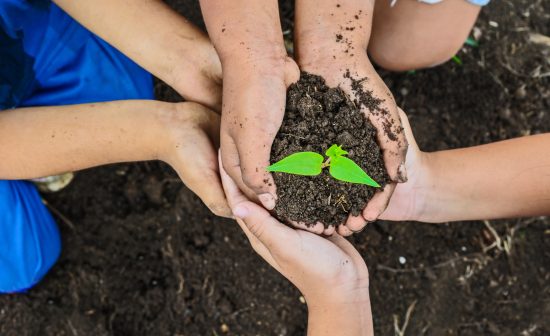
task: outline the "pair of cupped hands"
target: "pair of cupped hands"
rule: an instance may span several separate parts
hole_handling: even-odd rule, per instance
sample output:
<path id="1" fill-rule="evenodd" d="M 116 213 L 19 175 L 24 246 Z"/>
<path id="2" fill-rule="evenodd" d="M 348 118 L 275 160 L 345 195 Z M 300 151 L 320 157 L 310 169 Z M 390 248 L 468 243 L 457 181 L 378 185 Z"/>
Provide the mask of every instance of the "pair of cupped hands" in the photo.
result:
<path id="1" fill-rule="evenodd" d="M 367 269 L 361 256 L 343 236 L 362 230 L 367 224 L 379 218 L 394 219 L 406 219 L 415 208 L 412 190 L 404 183 L 417 175 L 406 168 L 416 167 L 422 156 L 413 138 L 406 116 L 396 105 L 392 95 L 371 64 L 366 51 L 366 45 L 356 45 L 351 55 L 333 41 L 327 42 L 326 33 L 309 31 L 295 40 L 296 60 L 288 57 L 281 38 L 279 44 L 240 45 L 242 58 L 227 56 L 228 52 L 218 52 L 221 61 L 218 65 L 203 70 L 203 78 L 209 78 L 212 82 L 197 81 L 196 95 L 186 93 L 187 98 L 201 103 L 181 103 L 187 107 L 175 119 L 177 132 L 173 134 L 178 147 L 163 159 L 174 167 L 183 181 L 216 215 L 235 218 L 258 253 L 299 288 L 305 296 L 320 302 L 326 283 L 344 288 L 338 300 L 347 295 L 353 300 L 357 291 L 368 283 Z M 362 82 L 362 89 L 383 100 L 382 107 L 390 113 L 375 114 L 362 106 L 364 114 L 378 130 L 378 138 L 387 170 L 392 182 L 375 194 L 360 216 L 352 216 L 336 228 L 318 224 L 308 227 L 298 224 L 294 230 L 269 215 L 277 201 L 277 189 L 272 177 L 266 170 L 270 163 L 271 146 L 284 117 L 287 87 L 299 79 L 300 70 L 322 76 L 330 87 L 340 86 L 353 100 L 356 94 L 346 73 L 356 78 L 368 78 Z M 390 139 L 383 127 L 389 124 L 396 128 L 403 126 L 404 132 L 396 132 L 397 139 Z M 221 111 L 221 116 L 213 111 Z"/>

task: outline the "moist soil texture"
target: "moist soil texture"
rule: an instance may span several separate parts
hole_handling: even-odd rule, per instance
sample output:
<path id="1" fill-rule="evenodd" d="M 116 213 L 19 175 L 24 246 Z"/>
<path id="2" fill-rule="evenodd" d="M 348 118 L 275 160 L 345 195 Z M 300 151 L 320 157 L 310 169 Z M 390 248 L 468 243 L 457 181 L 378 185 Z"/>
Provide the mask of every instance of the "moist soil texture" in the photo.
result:
<path id="1" fill-rule="evenodd" d="M 383 187 L 389 179 L 384 166 L 381 150 L 377 142 L 377 131 L 354 101 L 353 103 L 340 88 L 329 88 L 322 77 L 306 73 L 302 73 L 298 82 L 291 85 L 287 92 L 287 102 L 285 114 L 281 127 L 273 143 L 271 155 L 272 162 L 276 162 L 294 153 L 307 151 L 323 154 L 333 144 L 339 145 L 350 154 L 346 155 L 356 163 Z M 344 182 L 334 179 L 326 168 L 317 176 L 303 176 L 277 172 L 273 174 L 277 190 L 278 199 L 274 212 L 279 219 L 286 222 L 292 221 L 308 224 L 320 222 L 327 226 L 336 226 L 344 222 L 349 215 L 358 216 L 378 189 L 366 185 Z"/>
<path id="2" fill-rule="evenodd" d="M 74 182 L 61 192 L 43 196 L 54 212 L 62 234 L 63 252 L 57 264 L 40 284 L 25 294 L 0 296 L 0 336 L 92 335 L 96 336 L 219 335 L 306 335 L 307 310 L 298 290 L 254 253 L 243 233 L 233 221 L 217 218 L 179 181 L 175 172 L 164 164 L 149 162 L 107 166 L 77 173 Z M 370 294 L 376 335 L 393 336 L 409 316 L 405 335 L 451 335 L 550 336 L 550 220 L 544 217 L 491 221 L 471 221 L 436 225 L 413 222 L 374 222 L 350 239 L 366 261 L 370 276 Z M 525 135 L 550 132 L 550 63 L 550 46 L 535 34 L 550 36 L 550 1 L 493 1 L 481 11 L 473 33 L 479 43 L 478 47 L 465 46 L 458 53 L 463 65 L 451 61 L 434 68 L 399 74 L 379 71 L 398 103 L 408 115 L 418 143 L 423 150 L 430 151 L 471 146 Z M 166 0 L 168 4 L 204 28 L 197 0 Z M 284 37 L 292 36 L 293 1 L 280 1 Z M 174 101 L 181 99 L 163 83 L 157 83 L 158 99 Z"/>

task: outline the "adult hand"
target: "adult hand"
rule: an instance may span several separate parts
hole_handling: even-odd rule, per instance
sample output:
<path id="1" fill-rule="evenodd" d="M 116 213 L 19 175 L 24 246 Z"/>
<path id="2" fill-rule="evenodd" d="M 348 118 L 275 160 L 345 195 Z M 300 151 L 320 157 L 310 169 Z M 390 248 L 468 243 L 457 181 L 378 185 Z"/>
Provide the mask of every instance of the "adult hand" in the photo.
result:
<path id="1" fill-rule="evenodd" d="M 185 103 L 173 104 L 174 109 L 167 113 L 162 114 L 161 119 L 165 129 L 165 140 L 159 152 L 159 158 L 169 164 L 174 168 L 185 185 L 198 196 L 213 213 L 219 216 L 228 217 L 232 216 L 226 200 L 219 175 L 219 168 L 217 151 L 219 147 L 220 116 L 202 105 L 194 103 L 187 102 Z"/>
<path id="2" fill-rule="evenodd" d="M 247 199 L 224 170 L 220 168 L 223 185 L 230 205 L 238 223 L 245 233 L 255 251 L 273 267 L 282 274 L 302 292 L 308 305 L 309 315 L 309 326 L 308 335 L 372 335 L 372 320 L 368 287 L 368 273 L 366 265 L 361 256 L 349 242 L 337 234 L 327 238 L 306 231 L 293 229 L 279 222 L 270 215 L 268 211 Z"/>
<path id="3" fill-rule="evenodd" d="M 329 86 L 340 86 L 352 99 L 357 99 L 361 109 L 378 131 L 378 141 L 382 149 L 385 165 L 392 182 L 374 196 L 363 211 L 361 216 L 356 217 L 350 216 L 344 225 L 339 225 L 338 234 L 347 235 L 360 230 L 369 222 L 376 220 L 386 207 L 397 184 L 407 181 L 405 158 L 407 150 L 407 140 L 402 130 L 398 110 L 392 95 L 373 67 L 366 53 L 372 20 L 373 2 L 356 0 L 343 2 L 339 1 L 323 2 L 323 5 L 315 5 L 312 0 L 298 0 L 296 6 L 296 23 L 295 42 L 298 64 L 302 70 L 324 77 Z M 375 111 L 361 102 L 361 95 L 370 94 L 373 98 L 383 100 Z M 358 86 L 353 86 L 350 77 L 361 81 Z"/>

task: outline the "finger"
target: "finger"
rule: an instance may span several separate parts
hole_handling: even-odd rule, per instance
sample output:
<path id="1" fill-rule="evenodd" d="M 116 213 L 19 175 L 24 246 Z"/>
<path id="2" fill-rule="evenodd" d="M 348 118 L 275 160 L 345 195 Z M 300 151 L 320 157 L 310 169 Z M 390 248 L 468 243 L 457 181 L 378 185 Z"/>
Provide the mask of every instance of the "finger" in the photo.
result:
<path id="1" fill-rule="evenodd" d="M 336 229 L 334 225 L 331 225 L 324 229 L 324 230 L 322 234 L 326 236 L 330 236 L 334 234 L 336 230 Z"/>
<path id="2" fill-rule="evenodd" d="M 241 173 L 240 160 L 236 145 L 234 143 L 233 138 L 222 129 L 220 137 L 220 162 L 225 172 L 237 186 L 240 191 L 250 200 L 258 201 L 258 199 L 254 191 L 249 188 L 243 181 Z"/>
<path id="3" fill-rule="evenodd" d="M 383 212 L 386 208 L 396 187 L 396 183 L 390 183 L 385 186 L 383 191 L 376 193 L 373 197 L 368 203 L 366 207 L 362 213 L 364 220 L 371 222 L 375 221 Z"/>
<path id="4" fill-rule="evenodd" d="M 251 234 L 255 237 L 272 253 L 280 254 L 293 246 L 298 246 L 299 237 L 296 231 L 281 223 L 271 216 L 267 210 L 260 206 L 249 201 L 245 201 L 238 204 L 233 208 L 233 212 L 236 217 L 243 220 Z"/>
<path id="5" fill-rule="evenodd" d="M 220 165 L 219 167 L 222 184 L 229 203 L 232 207 L 236 207 L 239 204 L 248 201 L 245 195 L 241 191 L 224 169 L 220 160 Z M 246 235 L 254 250 L 273 267 L 280 271 L 280 267 L 264 244 L 249 230 L 244 221 L 239 218 L 235 218 L 238 224 Z M 217 154 L 220 159 L 222 154 Z"/>
<path id="6" fill-rule="evenodd" d="M 298 229 L 304 230 L 310 232 L 317 234 L 322 234 L 324 230 L 324 226 L 321 222 L 317 222 L 314 224 L 309 224 L 309 225 L 303 222 L 290 221 L 289 223 L 294 227 Z"/>
<path id="7" fill-rule="evenodd" d="M 237 96 L 231 106 L 233 115 L 226 115 L 228 129 L 236 147 L 243 182 L 256 194 L 264 206 L 270 210 L 274 208 L 276 197 L 276 190 L 272 175 L 266 169 L 270 163 L 271 147 L 282 122 L 286 103 L 286 88 L 284 76 L 268 76 L 254 81 L 254 86 L 243 91 Z"/>
<path id="8" fill-rule="evenodd" d="M 177 164 L 175 166 L 181 179 L 186 186 L 200 198 L 203 202 L 215 215 L 225 217 L 231 217 L 232 215 L 225 196 L 219 175 L 218 166 L 218 158 L 211 142 L 205 133 L 201 132 L 193 137 L 194 146 L 183 146 L 181 156 L 185 158 L 193 157 L 193 160 L 187 160 L 180 168 Z M 196 153 L 201 153 L 201 155 L 196 155 Z"/>
<path id="9" fill-rule="evenodd" d="M 351 231 L 355 233 L 356 233 L 362 230 L 368 224 L 365 220 L 362 215 L 356 216 L 349 215 L 346 222 L 344 225 Z"/>
<path id="10" fill-rule="evenodd" d="M 336 232 L 340 235 L 345 237 L 348 236 L 352 235 L 354 233 L 351 230 L 344 225 L 339 225 L 336 230 Z"/>

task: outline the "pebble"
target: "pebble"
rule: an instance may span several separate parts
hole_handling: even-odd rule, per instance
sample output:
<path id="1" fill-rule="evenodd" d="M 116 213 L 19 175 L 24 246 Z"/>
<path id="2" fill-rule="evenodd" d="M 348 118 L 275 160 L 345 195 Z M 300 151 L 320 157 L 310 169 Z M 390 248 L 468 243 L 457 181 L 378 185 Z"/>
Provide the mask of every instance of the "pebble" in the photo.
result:
<path id="1" fill-rule="evenodd" d="M 406 258 L 402 256 L 400 256 L 399 258 L 399 262 L 402 266 L 403 265 L 406 263 Z"/>
<path id="2" fill-rule="evenodd" d="M 229 328 L 225 323 L 221 325 L 220 330 L 223 333 L 227 333 L 229 332 Z"/>

